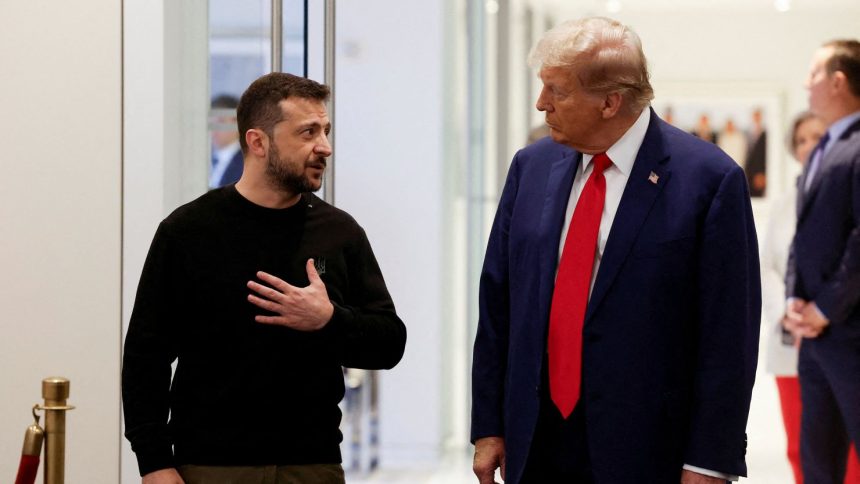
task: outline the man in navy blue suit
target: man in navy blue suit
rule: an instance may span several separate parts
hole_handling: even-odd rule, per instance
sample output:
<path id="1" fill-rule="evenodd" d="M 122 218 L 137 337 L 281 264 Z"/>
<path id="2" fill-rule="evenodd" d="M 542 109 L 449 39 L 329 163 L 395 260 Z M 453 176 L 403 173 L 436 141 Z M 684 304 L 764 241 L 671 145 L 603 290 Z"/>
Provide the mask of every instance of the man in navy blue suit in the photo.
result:
<path id="1" fill-rule="evenodd" d="M 784 324 L 797 336 L 803 337 L 798 364 L 802 398 L 801 462 L 805 483 L 842 483 L 849 443 L 860 444 L 860 42 L 853 40 L 839 40 L 825 44 L 815 53 L 807 81 L 810 108 L 828 127 L 799 180 L 797 225 L 788 264 L 786 281 L 788 302 Z"/>
<path id="2" fill-rule="evenodd" d="M 235 96 L 223 94 L 214 98 L 211 103 L 212 109 L 220 111 L 220 115 L 214 116 L 217 123 L 212 130 L 212 163 L 210 169 L 209 188 L 213 189 L 238 182 L 243 172 L 244 160 L 243 154 L 240 148 L 239 133 L 236 127 L 236 111 L 239 101 Z"/>
<path id="3" fill-rule="evenodd" d="M 745 174 L 723 151 L 661 121 L 649 107 L 653 94 L 639 38 L 627 27 L 611 19 L 591 18 L 564 24 L 546 33 L 529 55 L 531 65 L 538 68 L 543 85 L 536 108 L 544 112 L 552 135 L 518 152 L 512 162 L 490 236 L 481 279 L 479 328 L 474 346 L 472 440 L 476 447 L 473 468 L 481 483 L 493 483 L 493 473 L 499 466 L 507 483 L 715 483 L 745 475 L 745 430 L 756 366 L 761 303 L 757 244 Z"/>

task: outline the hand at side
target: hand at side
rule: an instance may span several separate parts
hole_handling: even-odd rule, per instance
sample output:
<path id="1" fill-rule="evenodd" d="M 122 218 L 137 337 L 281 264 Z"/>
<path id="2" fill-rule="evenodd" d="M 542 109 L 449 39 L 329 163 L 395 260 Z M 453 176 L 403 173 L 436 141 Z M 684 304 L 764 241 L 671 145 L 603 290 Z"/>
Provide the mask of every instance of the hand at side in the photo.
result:
<path id="1" fill-rule="evenodd" d="M 503 480 L 505 475 L 505 456 L 504 439 L 501 437 L 486 437 L 477 440 L 475 443 L 475 452 L 473 462 L 473 471 L 478 478 L 480 484 L 494 484 L 494 477 L 495 469 L 501 468 L 501 475 Z"/>
<path id="2" fill-rule="evenodd" d="M 185 484 L 184 481 L 175 468 L 168 468 L 150 472 L 142 477 L 142 484 Z"/>

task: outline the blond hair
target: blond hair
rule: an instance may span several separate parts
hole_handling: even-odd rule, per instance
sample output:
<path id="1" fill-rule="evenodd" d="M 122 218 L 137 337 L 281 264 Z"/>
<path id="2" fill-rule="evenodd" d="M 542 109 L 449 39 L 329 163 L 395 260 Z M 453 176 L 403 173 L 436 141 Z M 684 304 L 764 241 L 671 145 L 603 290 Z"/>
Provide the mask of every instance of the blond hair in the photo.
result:
<path id="1" fill-rule="evenodd" d="M 637 113 L 649 105 L 654 96 L 650 82 L 647 64 L 638 35 L 620 22 L 604 17 L 590 17 L 565 22 L 545 33 L 530 52 L 528 61 L 531 68 L 556 67 L 570 68 L 575 71 L 583 87 L 589 92 L 597 94 L 620 92 L 631 113 Z"/>

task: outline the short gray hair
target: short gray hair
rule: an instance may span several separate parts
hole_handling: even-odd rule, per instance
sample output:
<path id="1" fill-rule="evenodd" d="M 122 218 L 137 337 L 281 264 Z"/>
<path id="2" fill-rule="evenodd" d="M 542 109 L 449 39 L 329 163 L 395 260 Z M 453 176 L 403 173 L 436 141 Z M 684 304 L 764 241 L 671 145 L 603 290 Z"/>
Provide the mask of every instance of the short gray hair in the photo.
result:
<path id="1" fill-rule="evenodd" d="M 615 20 L 603 17 L 591 17 L 565 22 L 545 33 L 530 52 L 528 61 L 531 68 L 556 67 L 575 68 L 581 83 L 587 91 L 598 94 L 620 92 L 631 112 L 639 112 L 649 105 L 654 96 L 646 61 L 638 35 L 626 26 Z"/>

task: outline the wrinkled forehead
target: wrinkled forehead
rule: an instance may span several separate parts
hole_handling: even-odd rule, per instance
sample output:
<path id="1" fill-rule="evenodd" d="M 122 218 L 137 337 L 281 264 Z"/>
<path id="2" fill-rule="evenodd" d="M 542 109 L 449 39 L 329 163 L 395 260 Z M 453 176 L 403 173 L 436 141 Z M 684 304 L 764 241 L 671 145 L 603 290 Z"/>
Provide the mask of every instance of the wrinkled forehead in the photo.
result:
<path id="1" fill-rule="evenodd" d="M 544 66 L 538 71 L 538 76 L 545 85 L 554 85 L 558 86 L 576 83 L 577 78 L 573 66 Z"/>
<path id="2" fill-rule="evenodd" d="M 310 98 L 294 97 L 290 97 L 280 101 L 279 105 L 285 117 L 298 116 L 308 116 L 327 117 L 327 109 L 324 101 Z"/>
<path id="3" fill-rule="evenodd" d="M 325 101 L 309 98 L 291 97 L 278 102 L 282 112 L 282 118 L 278 124 L 286 122 L 289 125 L 302 125 L 317 124 L 324 127 L 331 125 L 330 124 Z"/>

